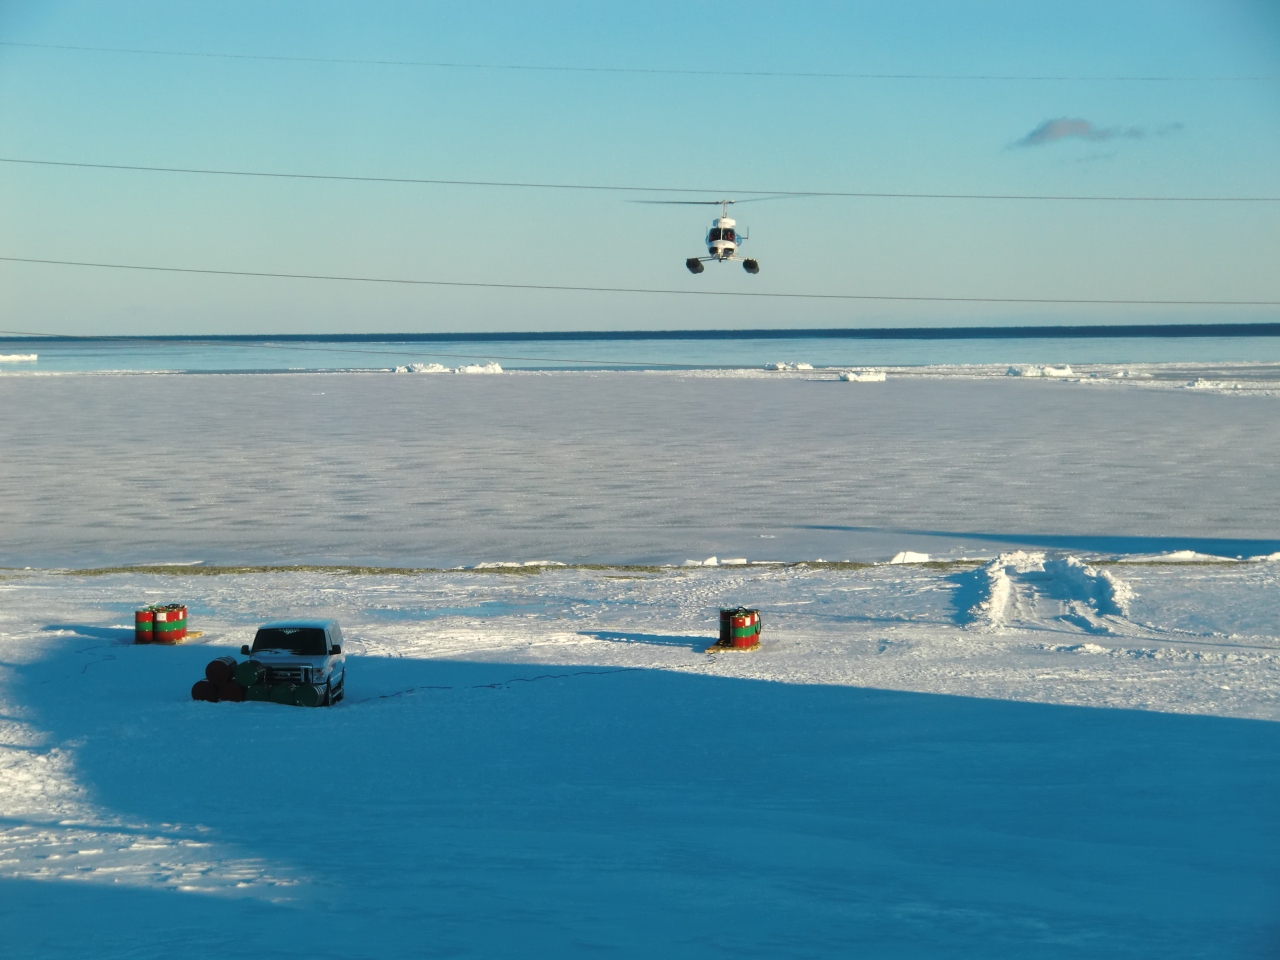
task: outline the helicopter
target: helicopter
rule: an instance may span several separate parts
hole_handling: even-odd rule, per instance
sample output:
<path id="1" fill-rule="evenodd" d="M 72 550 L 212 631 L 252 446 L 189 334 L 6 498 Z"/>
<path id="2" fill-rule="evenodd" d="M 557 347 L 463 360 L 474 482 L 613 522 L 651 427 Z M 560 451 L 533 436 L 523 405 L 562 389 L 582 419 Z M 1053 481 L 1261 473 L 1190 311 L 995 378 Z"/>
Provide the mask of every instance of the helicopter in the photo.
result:
<path id="1" fill-rule="evenodd" d="M 741 261 L 746 272 L 755 275 L 759 273 L 759 264 L 756 259 L 737 256 L 739 247 L 749 236 L 747 228 L 739 229 L 736 221 L 728 216 L 727 207 L 737 201 L 729 199 L 711 201 L 637 201 L 643 203 L 691 205 L 721 205 L 721 215 L 714 219 L 705 239 L 708 251 L 708 256 L 687 258 L 684 265 L 694 275 L 704 272 L 704 262 Z"/>
<path id="2" fill-rule="evenodd" d="M 741 261 L 747 273 L 754 275 L 759 273 L 759 262 L 752 258 L 744 258 L 737 255 L 738 247 L 750 237 L 747 228 L 738 229 L 736 221 L 728 216 L 726 207 L 736 201 L 726 200 L 714 201 L 722 206 L 721 215 L 714 220 L 705 240 L 709 255 L 705 257 L 688 258 L 685 263 L 687 269 L 694 275 L 704 272 L 703 262 Z"/>

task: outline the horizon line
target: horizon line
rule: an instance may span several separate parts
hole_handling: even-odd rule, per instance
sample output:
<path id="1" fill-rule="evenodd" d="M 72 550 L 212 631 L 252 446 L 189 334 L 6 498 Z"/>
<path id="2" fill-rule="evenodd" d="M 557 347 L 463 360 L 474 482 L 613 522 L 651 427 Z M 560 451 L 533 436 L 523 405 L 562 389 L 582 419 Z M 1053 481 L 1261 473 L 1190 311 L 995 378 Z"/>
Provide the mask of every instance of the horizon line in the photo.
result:
<path id="1" fill-rule="evenodd" d="M 875 328 L 796 328 L 653 330 L 596 330 L 421 333 L 339 333 L 98 335 L 20 334 L 0 333 L 0 342 L 38 343 L 111 341 L 142 342 L 293 342 L 348 343 L 600 341 L 844 339 L 892 340 L 1196 338 L 1225 337 L 1280 337 L 1280 322 L 1246 323 L 1118 324 Z"/>

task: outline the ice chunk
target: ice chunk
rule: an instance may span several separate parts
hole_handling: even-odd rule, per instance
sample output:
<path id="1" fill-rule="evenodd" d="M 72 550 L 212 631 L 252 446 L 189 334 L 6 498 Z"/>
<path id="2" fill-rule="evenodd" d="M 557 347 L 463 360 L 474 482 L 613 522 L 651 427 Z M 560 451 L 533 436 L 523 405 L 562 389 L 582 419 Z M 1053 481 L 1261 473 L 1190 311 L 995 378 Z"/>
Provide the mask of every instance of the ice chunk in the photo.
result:
<path id="1" fill-rule="evenodd" d="M 1069 365 L 1056 366 L 1052 365 L 1037 366 L 1032 364 L 1025 366 L 1010 366 L 1005 373 L 1008 376 L 1059 378 L 1074 377 L 1074 373 Z"/>
<path id="2" fill-rule="evenodd" d="M 896 554 L 889 562 L 891 564 L 901 564 L 924 563 L 929 562 L 931 556 L 926 553 L 920 553 L 909 551 L 903 551 Z"/>
<path id="3" fill-rule="evenodd" d="M 483 364 L 473 364 L 462 366 L 457 368 L 452 372 L 466 374 L 500 374 L 504 372 L 501 366 L 496 361 Z"/>
<path id="4" fill-rule="evenodd" d="M 848 371 L 841 374 L 839 380 L 847 382 L 883 382 L 887 379 L 884 371 L 868 370 L 870 371 Z"/>
<path id="5" fill-rule="evenodd" d="M 452 368 L 436 363 L 414 363 L 394 368 L 395 373 L 424 373 L 433 374 L 454 373 L 477 374 L 499 374 L 505 371 L 495 361 L 484 364 L 473 364 Z"/>
<path id="6" fill-rule="evenodd" d="M 38 354 L 0 354 L 0 362 L 37 362 Z"/>

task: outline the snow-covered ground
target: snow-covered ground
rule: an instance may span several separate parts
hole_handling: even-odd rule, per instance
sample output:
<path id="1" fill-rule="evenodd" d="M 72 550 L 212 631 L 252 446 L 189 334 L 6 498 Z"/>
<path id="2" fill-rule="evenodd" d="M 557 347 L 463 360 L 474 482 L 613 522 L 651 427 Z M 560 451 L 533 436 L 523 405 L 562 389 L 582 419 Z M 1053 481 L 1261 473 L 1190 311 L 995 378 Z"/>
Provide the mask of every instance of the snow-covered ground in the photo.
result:
<path id="1" fill-rule="evenodd" d="M 3 744 L 0 748 L 0 909 L 9 957 L 797 956 L 1122 957 L 1272 956 L 1277 946 L 1280 767 L 1280 565 L 1274 561 L 1106 565 L 1022 553 L 980 564 L 439 572 L 404 576 L 302 571 L 231 575 L 13 573 L 0 584 Z M 349 699 L 331 710 L 190 702 L 187 690 L 213 656 L 236 652 L 260 621 L 286 615 L 338 616 L 348 638 Z M 135 604 L 182 598 L 204 637 L 176 648 L 129 645 Z M 759 651 L 706 654 L 721 603 L 760 606 L 766 633 Z"/>
<path id="2" fill-rule="evenodd" d="M 1140 379 L 926 373 L 853 383 L 795 368 L 745 376 L 638 374 L 0 377 L 0 565 L 0 594 L 0 955 L 18 957 L 985 957 L 1274 957 L 1280 950 L 1280 489 L 1275 470 L 1280 400 L 1267 390 L 1145 388 Z M 287 616 L 337 616 L 348 638 L 348 700 L 329 710 L 192 702 L 187 693 L 209 659 L 237 651 L 260 622 Z M 136 605 L 186 601 L 201 639 L 173 648 L 130 644 Z M 721 604 L 760 607 L 765 639 L 759 651 L 706 653 Z M 216 563 L 316 563 L 479 568 L 409 573 L 332 570 L 213 573 Z M 161 562 L 198 565 L 90 574 L 59 569 Z"/>

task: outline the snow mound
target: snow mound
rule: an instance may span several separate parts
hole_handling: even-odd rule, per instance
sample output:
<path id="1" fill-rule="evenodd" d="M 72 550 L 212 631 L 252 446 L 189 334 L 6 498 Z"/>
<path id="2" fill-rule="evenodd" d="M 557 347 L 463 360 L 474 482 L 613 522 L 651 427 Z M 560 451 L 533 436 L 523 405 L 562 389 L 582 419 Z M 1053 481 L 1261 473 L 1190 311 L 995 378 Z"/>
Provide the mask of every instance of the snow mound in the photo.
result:
<path id="1" fill-rule="evenodd" d="M 563 562 L 544 560 L 534 560 L 536 561 L 484 562 L 476 564 L 470 569 L 481 570 L 538 567 L 565 566 Z"/>
<path id="2" fill-rule="evenodd" d="M 1060 621 L 1090 632 L 1110 632 L 1110 626 L 1099 618 L 1126 617 L 1135 594 L 1129 584 L 1105 570 L 1099 570 L 1073 557 L 1046 560 L 1044 553 L 1015 552 L 1002 554 L 969 576 L 977 591 L 976 599 L 966 612 L 970 626 L 982 629 L 993 629 L 1008 626 L 1012 619 L 1031 626 Z"/>
<path id="3" fill-rule="evenodd" d="M 849 371 L 841 374 L 839 380 L 847 382 L 883 382 L 887 379 L 884 371 L 878 371 L 872 370 L 863 372 Z"/>
<path id="4" fill-rule="evenodd" d="M 1280 552 L 1276 552 L 1268 555 L 1262 555 L 1249 558 L 1252 562 L 1280 562 Z"/>
<path id="5" fill-rule="evenodd" d="M 1073 557 L 1063 559 L 1046 561 L 1043 566 L 1044 571 L 1074 588 L 1072 593 L 1086 600 L 1100 615 L 1127 616 L 1130 605 L 1135 595 L 1129 584 L 1105 570 L 1099 570 Z"/>
<path id="6" fill-rule="evenodd" d="M 1227 563 L 1238 562 L 1233 558 L 1223 557 L 1201 553 L 1189 549 L 1169 552 L 1162 554 L 1136 555 L 1124 558 L 1119 562 L 1164 562 L 1175 563 L 1184 562 L 1188 563 L 1217 562 Z"/>
<path id="7" fill-rule="evenodd" d="M 1066 645 L 1054 645 L 1043 648 L 1050 651 L 1055 652 L 1099 654 L 1111 653 L 1110 648 L 1090 642 Z"/>
<path id="8" fill-rule="evenodd" d="M 1194 381 L 1187 382 L 1184 386 L 1187 389 L 1210 390 L 1240 390 L 1240 384 L 1233 382 L 1216 381 L 1203 378 L 1198 378 Z"/>
<path id="9" fill-rule="evenodd" d="M 772 371 L 808 371 L 814 369 L 812 365 L 804 362 L 795 362 L 793 363 L 785 362 L 770 363 L 765 365 L 764 369 Z"/>
<path id="10" fill-rule="evenodd" d="M 889 562 L 891 564 L 903 564 L 926 563 L 930 561 L 930 555 L 926 553 L 920 553 L 909 551 L 903 551 L 896 554 Z"/>
<path id="11" fill-rule="evenodd" d="M 414 363 L 394 368 L 395 373 L 415 373 L 438 374 L 448 373 L 463 374 L 499 374 L 504 372 L 500 365 L 495 362 L 491 362 L 484 364 L 473 364 L 452 368 L 436 363 Z"/>
<path id="12" fill-rule="evenodd" d="M 1003 625 L 1007 606 L 1012 592 L 1012 586 L 1006 568 L 1014 558 L 1015 554 L 1003 554 L 973 573 L 978 585 L 979 599 L 969 608 L 968 615 L 971 624 L 981 627 L 994 627 Z M 1021 550 L 1016 555 L 1027 556 Z"/>
<path id="13" fill-rule="evenodd" d="M 1037 366 L 1032 364 L 1025 366 L 1010 366 L 1006 372 L 1007 376 L 1051 378 L 1062 378 L 1071 377 L 1075 375 L 1069 365 L 1056 366 L 1052 365 Z"/>

